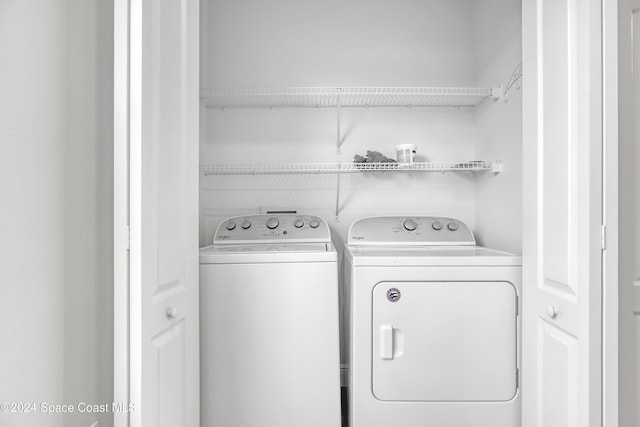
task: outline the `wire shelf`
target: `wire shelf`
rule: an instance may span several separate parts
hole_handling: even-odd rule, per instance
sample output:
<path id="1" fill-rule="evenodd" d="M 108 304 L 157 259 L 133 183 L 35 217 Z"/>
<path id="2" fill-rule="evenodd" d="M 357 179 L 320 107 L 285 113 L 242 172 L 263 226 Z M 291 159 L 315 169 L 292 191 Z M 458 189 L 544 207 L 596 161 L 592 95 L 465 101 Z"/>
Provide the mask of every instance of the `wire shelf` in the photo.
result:
<path id="1" fill-rule="evenodd" d="M 338 88 L 316 87 L 298 87 L 294 88 L 213 88 L 201 90 L 201 100 L 210 108 L 311 108 L 350 107 L 473 107 L 477 105 L 483 100 L 494 95 L 494 90 L 490 88 L 419 87 L 350 87 Z"/>
<path id="2" fill-rule="evenodd" d="M 200 171 L 204 176 L 217 175 L 242 175 L 275 174 L 309 174 L 340 173 L 387 172 L 476 172 L 487 171 L 498 173 L 502 171 L 502 164 L 499 160 L 494 162 L 476 161 L 467 162 L 416 162 L 412 164 L 392 163 L 284 163 L 262 164 L 219 164 L 201 165 Z"/>

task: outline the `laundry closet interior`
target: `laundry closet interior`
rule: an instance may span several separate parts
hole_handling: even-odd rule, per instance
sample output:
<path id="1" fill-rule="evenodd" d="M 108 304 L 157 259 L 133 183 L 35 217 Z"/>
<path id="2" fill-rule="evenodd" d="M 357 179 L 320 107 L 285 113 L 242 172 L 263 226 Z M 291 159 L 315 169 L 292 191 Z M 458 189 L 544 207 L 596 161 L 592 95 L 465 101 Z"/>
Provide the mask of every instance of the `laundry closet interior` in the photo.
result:
<path id="1" fill-rule="evenodd" d="M 467 242 L 518 255 L 522 253 L 522 11 L 520 0 L 417 0 L 241 1 L 202 0 L 200 4 L 199 207 L 199 247 L 235 240 L 245 230 L 277 231 L 278 222 L 257 224 L 257 217 L 227 220 L 232 217 L 266 214 L 278 219 L 290 212 L 304 217 L 297 231 L 292 224 L 288 235 L 306 231 L 312 217 L 326 220 L 337 252 L 341 312 L 348 305 L 345 245 L 351 225 L 358 219 L 369 217 L 438 218 L 453 219 L 467 225 L 476 237 Z M 239 401 L 259 412 L 267 396 L 256 398 L 255 408 L 236 391 L 251 388 L 253 382 L 239 369 L 237 383 L 220 372 L 236 372 L 237 366 L 263 366 L 259 358 L 247 363 L 243 355 L 261 344 L 241 348 L 237 342 L 269 333 L 269 328 L 252 333 L 231 323 L 257 303 L 254 320 L 268 321 L 262 304 L 270 304 L 269 297 L 239 278 L 232 265 L 223 273 L 210 273 L 203 248 L 200 273 L 201 425 L 224 425 L 226 412 L 241 412 Z M 519 265 L 506 276 L 479 274 L 439 280 L 476 282 L 474 293 L 483 282 L 507 283 L 507 322 L 510 348 L 502 353 L 509 358 L 509 396 L 479 398 L 512 403 L 511 414 L 495 425 L 509 425 L 519 412 L 518 380 L 520 327 L 518 317 Z M 354 163 L 354 158 L 375 151 L 395 161 L 397 145 L 416 145 L 414 163 Z M 341 319 L 341 386 L 349 385 L 348 325 Z M 264 278 L 282 301 L 299 293 L 277 287 L 278 278 Z M 452 420 L 443 404 L 430 421 Z M 231 287 L 247 285 L 247 290 L 246 305 Z M 418 227 L 425 232 L 437 224 L 420 218 Z M 228 341 L 227 354 L 216 353 L 219 343 Z M 242 309 L 221 315 L 231 304 L 242 304 Z M 407 423 L 421 423 L 421 409 Z M 232 425 L 251 425 L 239 415 Z M 342 395 L 343 424 L 348 404 Z M 495 417 L 490 411 L 477 426 Z M 226 332 L 213 324 L 228 322 Z M 217 294 L 229 300 L 218 306 Z M 457 420 L 479 415 L 472 411 Z M 497 345 L 489 337 L 484 347 Z M 274 354 L 263 348 L 267 361 Z M 473 393 L 459 399 L 474 401 Z M 272 243 L 281 243 L 285 230 Z M 412 280 L 435 280 L 416 275 Z M 274 330 L 272 339 L 280 339 L 280 333 Z M 289 328 L 280 329 L 286 340 Z M 461 327 L 463 337 L 471 328 Z M 301 274 L 300 287 L 308 280 Z M 282 271 L 282 282 L 290 280 Z M 237 358 L 228 355 L 237 350 Z"/>
<path id="2" fill-rule="evenodd" d="M 234 1 L 200 1 L 200 246 L 211 245 L 215 229 L 226 217 L 289 209 L 321 216 L 329 222 L 334 241 L 340 253 L 350 224 L 358 218 L 383 215 L 407 215 L 446 216 L 460 219 L 471 227 L 479 244 L 517 254 L 521 253 L 522 227 L 522 114 L 520 82 L 522 57 L 521 2 L 516 0 L 337 1 L 247 0 Z M 402 144 L 417 145 L 416 162 L 429 162 L 419 171 L 353 171 L 354 155 L 366 155 L 370 149 L 395 160 L 395 146 Z"/>

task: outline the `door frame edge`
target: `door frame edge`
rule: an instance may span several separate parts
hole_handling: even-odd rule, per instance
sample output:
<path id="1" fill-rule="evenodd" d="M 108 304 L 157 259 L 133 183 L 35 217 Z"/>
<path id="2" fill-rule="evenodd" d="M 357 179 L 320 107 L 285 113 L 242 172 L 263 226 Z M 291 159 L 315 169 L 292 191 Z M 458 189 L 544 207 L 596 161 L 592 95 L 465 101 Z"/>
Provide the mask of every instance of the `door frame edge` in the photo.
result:
<path id="1" fill-rule="evenodd" d="M 603 153 L 603 224 L 606 228 L 604 237 L 602 291 L 602 427 L 618 427 L 618 409 L 618 260 L 619 250 L 618 201 L 618 48 L 618 0 L 602 0 L 602 51 Z"/>
<path id="2" fill-rule="evenodd" d="M 113 403 L 126 405 L 127 409 L 130 402 L 130 380 L 129 301 L 129 249 L 130 245 L 129 192 L 130 183 L 129 178 L 129 75 L 130 7 L 129 0 L 114 0 L 114 17 L 113 30 L 114 52 L 114 112 L 114 172 L 113 176 L 114 218 L 114 234 L 113 238 L 114 248 L 114 287 L 113 350 L 114 354 Z M 113 416 L 114 427 L 130 427 L 130 419 L 128 411 L 114 411 Z"/>

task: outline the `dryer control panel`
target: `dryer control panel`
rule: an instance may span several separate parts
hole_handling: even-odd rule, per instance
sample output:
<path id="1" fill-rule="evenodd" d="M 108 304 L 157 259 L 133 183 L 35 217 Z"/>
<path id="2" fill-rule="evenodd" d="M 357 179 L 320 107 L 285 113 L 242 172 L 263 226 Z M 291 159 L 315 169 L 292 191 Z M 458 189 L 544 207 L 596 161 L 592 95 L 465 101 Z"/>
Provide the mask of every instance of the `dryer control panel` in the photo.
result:
<path id="1" fill-rule="evenodd" d="M 457 219 L 445 217 L 410 217 L 387 216 L 363 218 L 353 223 L 348 234 L 348 245 L 353 246 L 378 245 L 418 245 L 422 246 L 439 245 L 475 245 L 475 238 L 469 227 L 463 222 Z"/>
<path id="2" fill-rule="evenodd" d="M 287 214 L 261 214 L 259 215 L 251 215 L 239 216 L 226 219 L 218 226 L 214 238 L 214 245 L 228 244 L 267 243 L 316 243 L 331 243 L 331 235 L 327 222 L 322 218 L 309 215 Z"/>

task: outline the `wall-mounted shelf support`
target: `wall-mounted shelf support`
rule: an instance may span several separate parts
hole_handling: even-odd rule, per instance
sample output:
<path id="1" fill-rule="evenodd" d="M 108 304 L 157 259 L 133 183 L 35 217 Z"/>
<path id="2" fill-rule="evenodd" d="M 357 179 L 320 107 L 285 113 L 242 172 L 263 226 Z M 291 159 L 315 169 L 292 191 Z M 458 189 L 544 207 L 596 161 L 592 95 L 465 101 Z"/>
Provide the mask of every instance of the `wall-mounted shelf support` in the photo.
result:
<path id="1" fill-rule="evenodd" d="M 341 176 L 344 173 L 351 173 L 384 172 L 388 173 L 411 172 L 439 172 L 444 173 L 453 172 L 457 173 L 464 172 L 489 172 L 497 174 L 503 171 L 503 165 L 501 161 L 487 162 L 481 161 L 454 162 L 418 162 L 411 164 L 389 163 L 290 163 L 268 164 L 221 164 L 201 165 L 200 170 L 204 177 L 219 175 L 249 175 L 272 174 L 336 174 L 335 222 L 339 221 Z"/>
<path id="2" fill-rule="evenodd" d="M 341 155 L 341 100 L 342 88 L 337 88 L 336 102 L 337 116 L 337 141 L 336 154 Z"/>
<path id="3" fill-rule="evenodd" d="M 496 161 L 491 163 L 491 172 L 495 173 L 496 174 L 502 172 L 503 168 L 503 163 L 500 161 Z"/>
<path id="4" fill-rule="evenodd" d="M 337 177 L 336 195 L 335 216 L 335 221 L 339 223 L 339 214 L 340 208 L 339 210 L 340 192 L 340 188 L 341 174 L 339 173 L 338 172 Z"/>
<path id="5" fill-rule="evenodd" d="M 200 170 L 204 176 L 219 175 L 248 175 L 271 174 L 315 174 L 338 173 L 395 172 L 487 172 L 500 173 L 503 169 L 502 161 L 468 161 L 466 162 L 416 162 L 411 164 L 393 163 L 283 163 L 241 164 L 219 164 L 201 165 Z"/>
<path id="6" fill-rule="evenodd" d="M 286 88 L 214 88 L 202 89 L 200 95 L 202 101 L 207 107 L 224 109 L 233 108 L 294 108 L 391 107 L 449 107 L 460 108 L 464 107 L 473 108 L 487 98 L 491 97 L 493 93 L 492 88 L 437 87 L 288 87 Z"/>
<path id="7" fill-rule="evenodd" d="M 405 108 L 422 107 L 440 107 L 473 108 L 489 97 L 501 96 L 502 90 L 486 88 L 440 87 L 289 87 L 287 88 L 216 88 L 202 89 L 200 95 L 202 101 L 208 108 L 219 108 L 224 111 L 228 109 L 261 108 L 336 108 L 336 153 L 341 155 L 342 135 L 341 111 L 343 107 L 360 107 L 364 108 L 377 107 L 401 107 Z"/>
<path id="8" fill-rule="evenodd" d="M 492 88 L 420 87 L 303 87 L 277 88 L 216 88 L 202 89 L 200 95 L 201 100 L 207 107 L 225 110 L 229 108 L 336 108 L 336 154 L 341 154 L 342 137 L 341 126 L 341 112 L 343 107 L 435 107 L 474 108 L 488 98 L 507 101 L 509 92 L 514 85 L 519 90 L 523 64 L 519 64 L 506 85 Z M 499 162 L 470 161 L 458 163 L 434 162 L 425 162 L 409 164 L 387 163 L 294 163 L 272 164 L 217 164 L 200 166 L 203 176 L 219 175 L 298 174 L 320 174 L 333 173 L 337 174 L 336 189 L 335 220 L 339 221 L 340 201 L 340 182 L 342 173 L 387 172 L 491 172 L 495 174 L 502 172 L 503 164 Z"/>
<path id="9" fill-rule="evenodd" d="M 504 102 L 508 102 L 509 94 L 514 87 L 519 90 L 521 88 L 523 73 L 522 63 L 520 63 L 514 70 L 505 86 L 501 85 L 497 88 L 494 88 L 492 96 L 495 100 L 500 99 L 504 101 Z"/>

